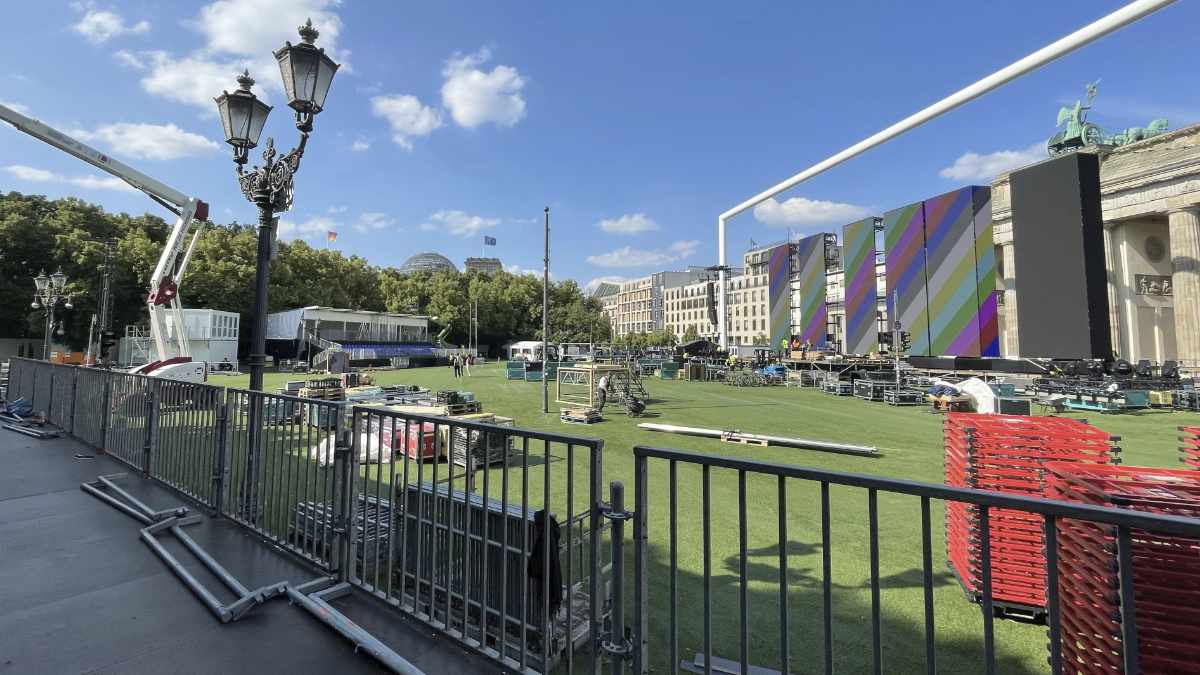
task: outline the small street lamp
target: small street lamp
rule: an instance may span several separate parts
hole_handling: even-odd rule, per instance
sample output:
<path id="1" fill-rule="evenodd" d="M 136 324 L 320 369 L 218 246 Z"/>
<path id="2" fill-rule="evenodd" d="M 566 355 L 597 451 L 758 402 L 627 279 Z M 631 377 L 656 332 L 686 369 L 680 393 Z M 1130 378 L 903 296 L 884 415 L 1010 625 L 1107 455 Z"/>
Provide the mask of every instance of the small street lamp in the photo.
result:
<path id="1" fill-rule="evenodd" d="M 54 316 L 56 307 L 61 300 L 64 304 L 64 308 L 69 310 L 73 308 L 69 295 L 63 296 L 67 280 L 66 275 L 62 273 L 61 269 L 50 275 L 46 275 L 43 268 L 34 279 L 35 291 L 31 307 L 35 310 L 44 308 L 46 313 L 43 352 L 43 359 L 49 360 L 51 338 L 51 334 L 63 335 L 64 331 L 60 322 L 56 323 Z"/>
<path id="2" fill-rule="evenodd" d="M 295 124 L 300 133 L 300 142 L 295 148 L 278 158 L 272 137 L 267 139 L 262 165 L 245 170 L 250 149 L 255 148 L 272 107 L 258 100 L 251 90 L 255 83 L 247 71 L 237 78 L 239 88 L 233 92 L 225 92 L 215 99 L 227 142 L 233 147 L 233 157 L 242 194 L 259 209 L 259 230 L 256 277 L 255 314 L 252 326 L 250 364 L 250 388 L 262 392 L 265 361 L 265 341 L 269 270 L 275 213 L 290 210 L 293 200 L 293 178 L 298 168 L 316 115 L 322 111 L 333 78 L 339 66 L 322 49 L 314 46 L 319 33 L 309 20 L 299 28 L 301 43 L 293 45 L 289 42 L 275 52 L 289 106 L 295 113 Z"/>

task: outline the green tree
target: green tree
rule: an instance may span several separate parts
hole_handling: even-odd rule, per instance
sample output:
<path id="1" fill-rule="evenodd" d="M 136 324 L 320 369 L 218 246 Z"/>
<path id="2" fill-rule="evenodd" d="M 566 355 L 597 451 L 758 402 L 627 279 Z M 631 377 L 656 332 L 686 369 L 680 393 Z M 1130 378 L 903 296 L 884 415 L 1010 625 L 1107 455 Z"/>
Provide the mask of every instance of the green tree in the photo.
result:
<path id="1" fill-rule="evenodd" d="M 694 325 L 689 325 L 685 331 L 682 339 L 683 343 L 688 343 L 701 339 Z"/>

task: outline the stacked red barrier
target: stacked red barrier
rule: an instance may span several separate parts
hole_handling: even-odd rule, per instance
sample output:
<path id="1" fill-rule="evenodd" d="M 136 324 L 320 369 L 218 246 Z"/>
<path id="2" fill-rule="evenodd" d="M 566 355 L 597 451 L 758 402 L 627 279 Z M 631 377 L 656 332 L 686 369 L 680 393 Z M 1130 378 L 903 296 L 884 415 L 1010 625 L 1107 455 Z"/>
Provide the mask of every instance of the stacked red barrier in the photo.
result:
<path id="1" fill-rule="evenodd" d="M 1186 427 L 1181 426 L 1178 430 L 1186 435 L 1180 437 L 1181 445 L 1179 449 L 1180 453 L 1180 461 L 1191 469 L 1200 469 L 1200 426 Z"/>
<path id="2" fill-rule="evenodd" d="M 1123 673 L 1124 646 L 1121 637 L 1120 565 L 1116 549 L 1117 527 L 1074 520 L 1058 521 L 1059 596 L 1063 673 Z M 1193 673 L 1200 669 L 1200 541 L 1145 532 L 1132 529 L 1131 542 L 1134 609 L 1138 639 L 1138 662 L 1142 673 Z M 1087 504 L 1200 518 L 1200 476 L 1195 471 L 1048 463 L 1048 497 Z"/>
<path id="3" fill-rule="evenodd" d="M 1118 462 L 1120 448 L 1114 444 L 1116 438 L 1079 420 L 1064 418 L 966 414 L 947 414 L 944 428 L 946 484 L 1035 497 L 1045 496 L 1044 464 L 1049 461 L 1076 462 L 1102 465 Z M 1042 516 L 1005 509 L 989 509 L 993 603 L 1015 615 L 1035 618 L 1043 614 L 1046 604 L 1045 541 Z M 946 502 L 947 555 L 952 568 L 970 598 L 977 602 L 982 599 L 983 575 L 979 507 L 958 502 Z"/>

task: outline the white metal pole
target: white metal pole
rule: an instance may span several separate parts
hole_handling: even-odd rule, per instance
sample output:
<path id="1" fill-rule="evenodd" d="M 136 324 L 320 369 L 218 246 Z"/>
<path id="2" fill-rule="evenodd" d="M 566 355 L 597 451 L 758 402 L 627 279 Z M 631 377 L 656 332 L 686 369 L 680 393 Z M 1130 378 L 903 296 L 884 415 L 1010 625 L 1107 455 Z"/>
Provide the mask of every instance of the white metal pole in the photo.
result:
<path id="1" fill-rule="evenodd" d="M 1177 0 L 1137 0 L 999 70 L 849 147 L 748 199 L 721 214 L 718 221 L 720 264 L 724 265 L 725 225 L 727 220 L 789 189 L 897 136 L 961 106 L 1003 85 L 1169 5 Z M 721 336 L 722 346 L 727 345 L 727 327 L 722 325 Z"/>
<path id="2" fill-rule="evenodd" d="M 548 318 L 549 304 L 549 292 L 548 288 L 549 278 L 549 233 L 550 229 L 549 222 L 549 206 L 544 208 L 544 253 L 542 329 L 543 336 L 542 343 L 542 365 L 543 369 L 542 380 L 542 413 L 548 413 L 548 388 L 547 373 L 549 361 L 548 346 L 548 336 L 549 322 Z"/>

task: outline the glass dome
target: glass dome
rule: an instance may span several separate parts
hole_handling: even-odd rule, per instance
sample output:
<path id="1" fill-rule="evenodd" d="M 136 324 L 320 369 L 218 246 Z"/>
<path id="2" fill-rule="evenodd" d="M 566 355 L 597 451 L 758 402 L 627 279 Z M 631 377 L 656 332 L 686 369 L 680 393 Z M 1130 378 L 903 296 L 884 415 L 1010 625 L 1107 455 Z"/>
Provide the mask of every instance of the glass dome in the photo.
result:
<path id="1" fill-rule="evenodd" d="M 423 271 L 450 270 L 457 270 L 456 266 L 446 257 L 436 252 L 420 252 L 407 259 L 399 269 L 401 274 Z"/>

